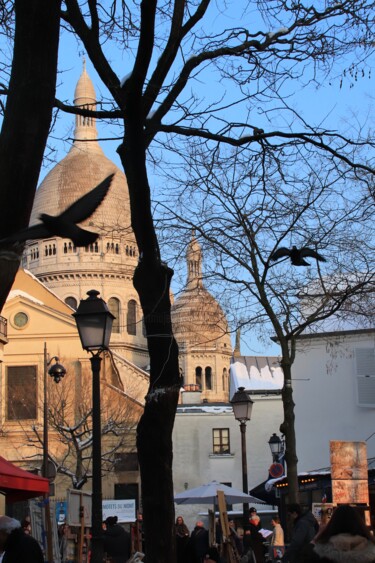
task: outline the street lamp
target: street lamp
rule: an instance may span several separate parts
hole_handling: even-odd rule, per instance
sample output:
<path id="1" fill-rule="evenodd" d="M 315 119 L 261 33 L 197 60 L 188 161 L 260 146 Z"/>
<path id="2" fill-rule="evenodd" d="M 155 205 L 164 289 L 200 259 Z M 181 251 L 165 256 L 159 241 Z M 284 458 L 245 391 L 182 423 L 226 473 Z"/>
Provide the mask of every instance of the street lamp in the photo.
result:
<path id="1" fill-rule="evenodd" d="M 90 359 L 92 371 L 92 488 L 92 552 L 91 563 L 102 563 L 104 553 L 102 539 L 102 493 L 101 470 L 101 457 L 100 378 L 101 352 L 108 349 L 114 315 L 112 315 L 103 299 L 99 298 L 99 292 L 95 290 L 87 291 L 88 299 L 80 301 L 80 305 L 74 315 L 83 349 L 89 351 L 92 355 Z"/>
<path id="2" fill-rule="evenodd" d="M 273 433 L 268 442 L 271 451 L 272 457 L 274 462 L 279 462 L 280 456 L 284 451 L 284 441 L 275 433 Z"/>
<path id="3" fill-rule="evenodd" d="M 58 363 L 59 359 L 56 355 L 48 360 L 47 345 L 45 341 L 44 346 L 44 374 L 43 405 L 43 452 L 42 473 L 43 477 L 48 478 L 52 476 L 49 473 L 49 465 L 48 426 L 48 398 L 47 375 L 50 375 L 57 384 L 66 374 L 66 369 L 62 365 Z M 49 502 L 46 498 L 45 511 L 46 509 L 46 528 L 48 561 L 52 561 L 53 556 L 52 545 L 52 537 Z M 48 368 L 54 359 L 56 363 L 51 366 L 48 371 Z"/>
<path id="4" fill-rule="evenodd" d="M 248 486 L 247 455 L 246 452 L 246 422 L 250 420 L 252 412 L 253 402 L 244 387 L 239 387 L 233 396 L 230 402 L 232 406 L 234 414 L 236 420 L 240 422 L 241 440 L 242 466 L 242 470 L 243 492 L 249 495 Z M 244 525 L 246 525 L 248 515 L 249 505 L 248 503 L 243 503 L 243 513 Z"/>

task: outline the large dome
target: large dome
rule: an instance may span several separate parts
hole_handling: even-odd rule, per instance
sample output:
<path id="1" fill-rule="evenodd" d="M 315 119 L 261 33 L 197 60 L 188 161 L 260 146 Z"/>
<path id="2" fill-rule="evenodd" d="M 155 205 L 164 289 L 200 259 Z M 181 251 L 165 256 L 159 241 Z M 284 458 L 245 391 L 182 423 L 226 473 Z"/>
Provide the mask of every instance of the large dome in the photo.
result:
<path id="1" fill-rule="evenodd" d="M 130 229 L 130 207 L 126 179 L 124 173 L 107 158 L 99 147 L 92 147 L 87 150 L 82 150 L 74 144 L 67 156 L 51 170 L 42 183 L 36 193 L 30 224 L 39 222 L 38 216 L 42 213 L 53 215 L 58 215 L 77 200 L 92 189 L 111 173 L 115 174 L 107 196 L 95 212 L 85 223 L 89 230 L 100 231 L 109 235 L 126 234 Z"/>
<path id="2" fill-rule="evenodd" d="M 67 156 L 52 169 L 43 181 L 36 193 L 30 221 L 32 225 L 39 222 L 39 214 L 44 213 L 52 215 L 58 215 L 73 203 L 91 190 L 107 176 L 111 173 L 115 173 L 108 195 L 95 212 L 84 224 L 90 230 L 111 236 L 125 235 L 130 234 L 130 207 L 127 183 L 124 173 L 110 160 L 105 155 L 97 140 L 97 132 L 95 119 L 91 117 L 85 117 L 77 115 L 75 123 L 74 142 Z M 96 109 L 95 90 L 84 66 L 82 74 L 77 84 L 74 102 L 75 106 L 92 110 Z"/>

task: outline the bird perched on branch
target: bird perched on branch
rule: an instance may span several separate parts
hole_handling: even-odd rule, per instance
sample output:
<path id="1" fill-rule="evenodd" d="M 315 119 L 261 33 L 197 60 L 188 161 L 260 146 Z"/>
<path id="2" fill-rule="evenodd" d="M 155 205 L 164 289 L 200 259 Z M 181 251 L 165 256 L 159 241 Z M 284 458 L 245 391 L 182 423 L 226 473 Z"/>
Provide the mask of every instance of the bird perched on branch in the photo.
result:
<path id="1" fill-rule="evenodd" d="M 76 247 L 84 247 L 95 242 L 99 235 L 81 228 L 76 225 L 89 218 L 102 202 L 107 194 L 113 178 L 114 174 L 111 174 L 97 186 L 79 199 L 58 216 L 53 216 L 42 213 L 39 217 L 42 222 L 33 226 L 21 230 L 5 238 L 0 240 L 0 246 L 19 243 L 29 240 L 34 240 L 46 238 L 53 236 L 59 236 L 63 238 L 70 238 Z"/>
<path id="2" fill-rule="evenodd" d="M 324 257 L 314 250 L 307 247 L 302 247 L 298 249 L 296 246 L 294 246 L 290 249 L 283 247 L 278 248 L 271 256 L 271 260 L 276 261 L 284 257 L 289 257 L 293 266 L 309 266 L 310 264 L 303 259 L 309 257 L 315 258 L 317 260 L 324 262 L 327 260 Z"/>

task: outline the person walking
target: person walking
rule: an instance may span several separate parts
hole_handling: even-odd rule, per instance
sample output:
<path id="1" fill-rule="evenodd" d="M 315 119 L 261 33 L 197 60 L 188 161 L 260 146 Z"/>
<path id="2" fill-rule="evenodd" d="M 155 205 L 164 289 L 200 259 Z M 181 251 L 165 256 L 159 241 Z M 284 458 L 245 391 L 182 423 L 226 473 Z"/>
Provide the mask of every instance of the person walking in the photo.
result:
<path id="1" fill-rule="evenodd" d="M 303 513 L 300 504 L 290 504 L 287 508 L 288 516 L 294 521 L 292 537 L 291 541 L 282 558 L 282 562 L 295 563 L 300 563 L 300 555 L 305 547 L 310 543 L 317 533 L 320 526 L 311 511 Z"/>
<path id="2" fill-rule="evenodd" d="M 208 531 L 204 527 L 203 521 L 197 521 L 194 529 L 191 533 L 189 547 L 190 545 L 190 558 L 189 563 L 202 563 L 207 552 L 209 548 L 209 542 Z"/>
<path id="3" fill-rule="evenodd" d="M 0 551 L 4 551 L 2 563 L 44 563 L 44 559 L 41 547 L 35 538 L 24 532 L 19 521 L 7 516 L 0 516 Z"/>
<path id="4" fill-rule="evenodd" d="M 175 527 L 176 541 L 177 563 L 188 563 L 188 550 L 189 538 L 190 534 L 188 529 L 182 517 L 178 516 L 176 519 Z"/>
<path id="5" fill-rule="evenodd" d="M 131 552 L 131 538 L 129 533 L 121 526 L 117 523 L 118 519 L 117 516 L 110 516 L 105 520 L 106 528 L 103 539 L 104 546 L 104 550 L 111 559 L 112 563 L 125 563 L 130 558 Z"/>
<path id="6" fill-rule="evenodd" d="M 375 547 L 374 540 L 358 510 L 348 505 L 340 505 L 335 509 L 331 518 L 325 527 L 312 542 L 306 548 L 305 552 L 299 561 L 302 563 L 375 563 Z"/>

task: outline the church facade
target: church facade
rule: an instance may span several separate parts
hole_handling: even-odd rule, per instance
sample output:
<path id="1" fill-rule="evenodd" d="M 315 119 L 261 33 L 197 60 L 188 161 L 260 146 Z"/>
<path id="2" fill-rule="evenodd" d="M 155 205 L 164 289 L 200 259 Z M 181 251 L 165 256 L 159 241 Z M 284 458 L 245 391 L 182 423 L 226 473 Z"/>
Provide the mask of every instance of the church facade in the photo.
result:
<path id="1" fill-rule="evenodd" d="M 57 356 L 67 369 L 67 374 L 58 386 L 67 386 L 69 379 L 77 407 L 77 397 L 89 396 L 91 391 L 83 382 L 82 374 L 89 367 L 89 356 L 82 350 L 72 314 L 89 290 L 97 289 L 115 317 L 109 352 L 105 359 L 101 375 L 103 386 L 110 390 L 112 404 L 123 401 L 133 406 L 134 416 L 129 426 L 132 436 L 118 454 L 118 463 L 103 484 L 103 494 L 110 498 L 136 491 L 139 486 L 138 464 L 134 461 L 135 425 L 141 413 L 149 382 L 148 367 L 149 362 L 140 301 L 131 281 L 139 256 L 134 234 L 131 228 L 129 197 L 125 175 L 104 153 L 99 143 L 95 119 L 76 116 L 74 138 L 70 151 L 46 176 L 36 193 L 30 224 L 37 223 L 40 212 L 56 216 L 113 172 L 114 176 L 108 195 L 91 217 L 80 225 L 99 234 L 98 241 L 85 248 L 76 248 L 70 240 L 57 237 L 27 242 L 22 265 L 2 313 L 8 324 L 8 332 L 3 351 L 0 377 L 1 393 L 1 428 L 0 445 L 4 457 L 27 468 L 40 467 L 42 450 L 24 436 L 36 427 L 41 429 L 44 392 L 45 349 L 50 357 Z M 202 272 L 202 251 L 194 234 L 187 248 L 188 277 L 186 286 L 172 307 L 174 332 L 180 349 L 180 366 L 186 391 L 200 389 L 203 402 L 229 402 L 229 367 L 232 351 L 226 318 L 220 306 L 204 287 Z M 92 83 L 84 67 L 75 91 L 74 105 L 95 110 L 97 97 Z M 70 482 L 66 476 L 56 480 L 57 494 L 63 496 Z M 58 458 L 58 436 L 52 428 L 50 442 L 51 452 Z M 48 380 L 48 393 L 52 396 L 54 383 Z"/>

